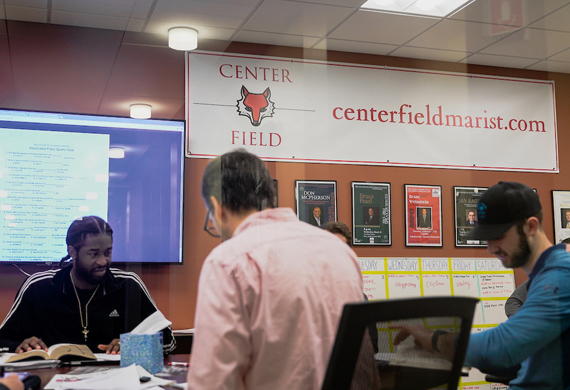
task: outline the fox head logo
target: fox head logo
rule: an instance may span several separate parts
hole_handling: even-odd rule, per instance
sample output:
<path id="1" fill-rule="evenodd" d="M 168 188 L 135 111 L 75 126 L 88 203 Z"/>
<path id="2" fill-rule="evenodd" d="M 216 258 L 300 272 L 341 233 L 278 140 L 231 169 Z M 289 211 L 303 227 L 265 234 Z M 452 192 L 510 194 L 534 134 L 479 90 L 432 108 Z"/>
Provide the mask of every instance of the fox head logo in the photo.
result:
<path id="1" fill-rule="evenodd" d="M 242 86 L 241 91 L 241 99 L 237 101 L 238 112 L 240 116 L 245 116 L 249 118 L 253 126 L 259 126 L 263 118 L 272 117 L 274 112 L 274 103 L 270 101 L 271 93 L 269 87 L 262 93 L 250 93 L 245 86 Z"/>

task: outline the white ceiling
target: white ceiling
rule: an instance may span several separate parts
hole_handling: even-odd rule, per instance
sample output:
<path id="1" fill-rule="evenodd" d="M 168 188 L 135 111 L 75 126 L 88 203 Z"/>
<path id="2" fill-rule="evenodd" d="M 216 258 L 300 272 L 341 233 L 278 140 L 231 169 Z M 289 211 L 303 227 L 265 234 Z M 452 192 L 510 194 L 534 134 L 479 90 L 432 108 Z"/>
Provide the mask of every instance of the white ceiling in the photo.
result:
<path id="1" fill-rule="evenodd" d="M 373 54 L 566 73 L 570 73 L 570 0 L 475 0 L 466 7 L 446 18 L 427 18 L 359 10 L 363 0 L 96 0 L 0 0 L 0 19 L 36 22 L 166 35 L 168 29 L 177 26 L 189 26 L 198 30 L 200 38 L 322 49 Z"/>

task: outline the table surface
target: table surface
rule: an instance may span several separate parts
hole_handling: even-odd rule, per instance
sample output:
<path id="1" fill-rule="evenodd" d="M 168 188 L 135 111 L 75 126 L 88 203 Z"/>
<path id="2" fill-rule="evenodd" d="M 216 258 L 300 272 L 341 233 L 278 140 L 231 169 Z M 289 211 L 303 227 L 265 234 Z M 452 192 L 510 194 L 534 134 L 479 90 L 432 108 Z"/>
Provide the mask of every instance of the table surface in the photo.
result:
<path id="1" fill-rule="evenodd" d="M 38 375 L 41 379 L 41 390 L 56 374 L 65 374 L 79 366 L 71 366 L 73 367 L 66 366 L 68 367 L 49 368 L 29 370 L 25 370 L 32 375 Z M 165 364 L 172 362 L 189 362 L 190 355 L 186 354 L 178 354 L 174 355 L 170 355 L 164 359 Z"/>

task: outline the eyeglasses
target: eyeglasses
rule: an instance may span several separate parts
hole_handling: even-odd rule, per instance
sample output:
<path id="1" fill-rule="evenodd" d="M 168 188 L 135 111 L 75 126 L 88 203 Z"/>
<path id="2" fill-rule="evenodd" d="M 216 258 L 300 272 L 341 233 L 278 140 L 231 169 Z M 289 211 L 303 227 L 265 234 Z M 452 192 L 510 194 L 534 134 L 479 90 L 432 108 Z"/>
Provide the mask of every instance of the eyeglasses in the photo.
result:
<path id="1" fill-rule="evenodd" d="M 211 211 L 209 208 L 208 211 L 206 215 L 206 219 L 205 220 L 203 229 L 210 235 L 217 238 L 221 237 L 217 232 L 216 228 L 213 226 L 208 226 L 209 221 L 210 222 Z"/>

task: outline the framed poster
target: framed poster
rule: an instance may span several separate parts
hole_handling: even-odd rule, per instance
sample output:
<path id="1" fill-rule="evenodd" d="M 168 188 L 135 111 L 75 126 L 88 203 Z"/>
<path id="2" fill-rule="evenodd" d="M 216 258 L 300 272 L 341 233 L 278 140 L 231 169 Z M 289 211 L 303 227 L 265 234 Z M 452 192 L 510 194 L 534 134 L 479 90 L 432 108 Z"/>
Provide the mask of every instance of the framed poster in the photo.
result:
<path id="1" fill-rule="evenodd" d="M 305 181 L 295 180 L 296 211 L 298 219 L 316 226 L 320 226 L 329 221 L 337 221 L 337 215 L 336 186 L 336 181 Z"/>
<path id="2" fill-rule="evenodd" d="M 480 197 L 488 188 L 478 187 L 460 187 L 456 186 L 454 189 L 455 225 L 455 245 L 458 247 L 486 247 L 488 241 L 478 240 L 469 240 L 468 235 L 473 227 L 477 224 L 477 204 Z"/>
<path id="3" fill-rule="evenodd" d="M 570 237 L 570 191 L 564 191 L 552 190 L 554 231 L 554 238 L 555 244 L 561 243 L 565 239 Z"/>
<path id="4" fill-rule="evenodd" d="M 409 185 L 405 184 L 405 190 L 406 246 L 442 246 L 442 226 L 441 203 L 441 186 Z"/>
<path id="5" fill-rule="evenodd" d="M 353 245 L 391 245 L 391 216 L 390 183 L 352 182 L 352 206 L 353 238 Z"/>

